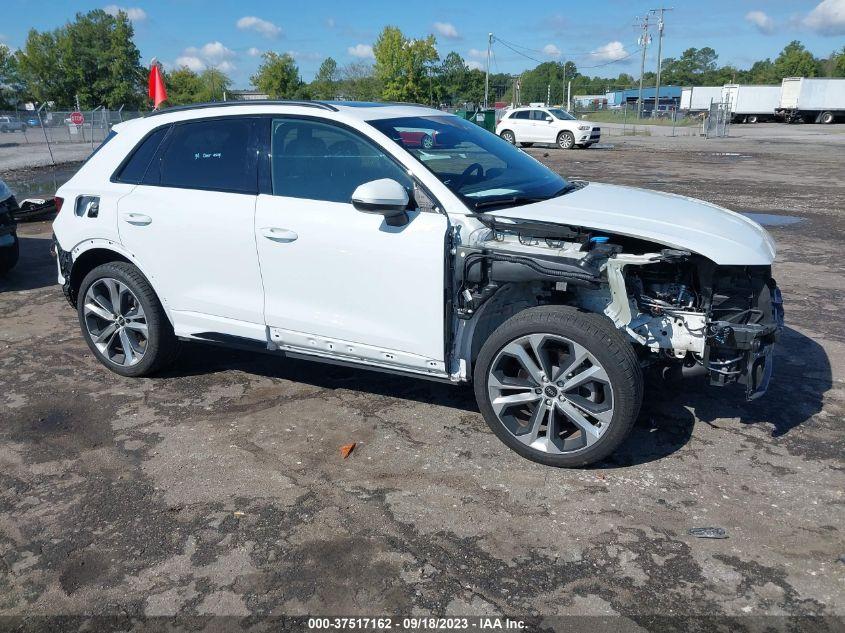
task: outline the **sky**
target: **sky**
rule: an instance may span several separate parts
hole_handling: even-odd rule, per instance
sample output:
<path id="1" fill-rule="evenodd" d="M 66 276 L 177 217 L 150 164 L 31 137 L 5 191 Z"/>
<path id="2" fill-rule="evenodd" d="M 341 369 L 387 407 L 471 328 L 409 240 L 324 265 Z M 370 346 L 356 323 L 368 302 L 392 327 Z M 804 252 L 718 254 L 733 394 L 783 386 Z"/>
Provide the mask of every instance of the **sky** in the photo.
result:
<path id="1" fill-rule="evenodd" d="M 657 0 L 618 0 L 564 1 L 534 0 L 525 4 L 511 0 L 430 0 L 425 2 L 357 0 L 286 1 L 128 0 L 124 3 L 36 0 L 3 0 L 0 41 L 14 49 L 23 45 L 29 29 L 50 30 L 72 20 L 75 13 L 97 8 L 112 12 L 123 9 L 133 22 L 144 65 L 156 57 L 169 69 L 183 64 L 198 71 L 211 65 L 229 74 L 237 88 L 247 88 L 264 51 L 288 52 L 296 59 L 304 80 L 311 81 L 322 60 L 331 55 L 341 66 L 355 61 L 372 61 L 372 45 L 383 25 L 397 25 L 409 38 L 435 34 L 441 58 L 451 51 L 459 52 L 470 65 L 484 69 L 489 31 L 495 34 L 491 71 L 514 73 L 535 66 L 538 61 L 573 60 L 584 74 L 616 77 L 621 71 L 639 76 L 638 19 L 662 5 Z M 789 41 L 799 39 L 818 57 L 845 47 L 845 0 L 677 0 L 663 4 L 674 9 L 665 14 L 663 57 L 677 57 L 685 48 L 711 46 L 719 53 L 719 63 L 746 68 L 759 59 L 776 56 Z M 656 67 L 657 29 L 651 29 L 654 40 L 648 50 L 646 71 Z"/>

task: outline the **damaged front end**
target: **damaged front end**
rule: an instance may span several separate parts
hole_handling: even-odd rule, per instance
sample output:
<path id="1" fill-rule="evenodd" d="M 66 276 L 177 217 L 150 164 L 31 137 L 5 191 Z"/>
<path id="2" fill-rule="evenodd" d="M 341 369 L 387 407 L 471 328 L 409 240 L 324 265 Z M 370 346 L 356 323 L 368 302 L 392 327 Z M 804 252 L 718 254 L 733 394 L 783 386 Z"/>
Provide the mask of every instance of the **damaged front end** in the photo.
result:
<path id="1" fill-rule="evenodd" d="M 772 374 L 773 346 L 783 326 L 783 303 L 769 266 L 718 266 L 705 257 L 683 250 L 663 248 L 648 241 L 554 224 L 478 215 L 485 228 L 474 231 L 455 251 L 456 311 L 458 319 L 471 320 L 486 303 L 507 289 L 508 301 L 523 301 L 526 305 L 552 303 L 574 305 L 592 312 L 603 313 L 636 344 L 644 365 L 661 364 L 685 373 L 705 373 L 712 385 L 723 386 L 738 383 L 744 386 L 748 400 L 764 394 Z"/>

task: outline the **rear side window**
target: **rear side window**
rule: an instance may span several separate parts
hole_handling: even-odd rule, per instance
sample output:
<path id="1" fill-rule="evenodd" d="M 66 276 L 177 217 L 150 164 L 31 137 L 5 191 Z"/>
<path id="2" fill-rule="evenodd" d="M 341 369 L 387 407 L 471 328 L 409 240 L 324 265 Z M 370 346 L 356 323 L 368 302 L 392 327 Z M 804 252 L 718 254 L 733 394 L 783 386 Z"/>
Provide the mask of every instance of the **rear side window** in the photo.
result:
<path id="1" fill-rule="evenodd" d="M 160 157 L 160 184 L 165 186 L 257 194 L 257 137 L 253 130 L 253 118 L 232 118 L 198 121 L 175 126 Z"/>
<path id="2" fill-rule="evenodd" d="M 143 182 L 144 176 L 151 161 L 168 130 L 170 126 L 164 126 L 154 131 L 145 138 L 133 151 L 129 158 L 118 172 L 115 178 L 117 182 L 133 184 L 139 184 Z"/>
<path id="3" fill-rule="evenodd" d="M 522 110 L 524 111 L 518 111 L 513 113 L 510 118 L 513 119 L 529 119 L 530 113 L 530 111 L 526 110 Z"/>

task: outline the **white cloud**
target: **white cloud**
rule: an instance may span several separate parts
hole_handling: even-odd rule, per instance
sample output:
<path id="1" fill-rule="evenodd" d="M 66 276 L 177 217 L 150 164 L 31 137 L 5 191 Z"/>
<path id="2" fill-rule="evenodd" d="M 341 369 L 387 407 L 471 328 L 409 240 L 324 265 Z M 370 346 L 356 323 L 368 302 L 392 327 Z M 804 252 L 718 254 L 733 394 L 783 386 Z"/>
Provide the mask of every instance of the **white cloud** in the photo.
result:
<path id="1" fill-rule="evenodd" d="M 176 59 L 174 65 L 176 68 L 183 67 L 183 66 L 195 72 L 200 72 L 205 69 L 205 64 L 199 57 L 187 55 L 185 56 L 181 56 Z"/>
<path id="2" fill-rule="evenodd" d="M 256 57 L 261 56 L 262 53 L 261 50 L 255 47 L 252 47 L 247 50 L 247 55 L 248 55 L 252 57 Z"/>
<path id="3" fill-rule="evenodd" d="M 832 36 L 845 35 L 845 0 L 822 0 L 803 20 L 803 25 L 820 34 Z"/>
<path id="4" fill-rule="evenodd" d="M 236 25 L 239 30 L 252 30 L 268 38 L 275 38 L 282 34 L 282 29 L 273 23 L 254 16 L 245 16 L 236 21 Z"/>
<path id="5" fill-rule="evenodd" d="M 370 58 L 374 59 L 374 55 L 372 46 L 364 44 L 357 44 L 356 46 L 350 47 L 347 50 L 348 54 L 354 57 L 363 59 Z"/>
<path id="6" fill-rule="evenodd" d="M 591 58 L 598 61 L 614 61 L 622 59 L 629 56 L 622 43 L 618 41 L 612 41 L 598 48 L 590 53 Z"/>
<path id="7" fill-rule="evenodd" d="M 147 15 L 145 11 L 138 7 L 123 7 L 112 4 L 113 5 L 108 5 L 103 9 L 107 14 L 115 16 L 121 11 L 125 13 L 130 21 L 134 23 L 146 21 Z"/>
<path id="8" fill-rule="evenodd" d="M 325 21 L 326 26 L 330 29 L 334 29 L 336 26 L 336 20 L 332 17 L 328 17 Z"/>
<path id="9" fill-rule="evenodd" d="M 441 36 L 447 39 L 460 39 L 460 36 L 457 30 L 453 24 L 446 22 L 435 22 L 433 25 L 434 30 Z"/>
<path id="10" fill-rule="evenodd" d="M 486 51 L 481 50 L 473 48 L 467 52 L 467 56 L 471 58 L 479 59 L 486 59 L 487 54 Z"/>
<path id="11" fill-rule="evenodd" d="M 543 47 L 542 52 L 546 55 L 555 58 L 560 57 L 561 53 L 560 49 L 556 45 L 552 44 L 548 44 Z"/>
<path id="12" fill-rule="evenodd" d="M 774 30 L 774 20 L 764 12 L 759 10 L 754 10 L 747 13 L 745 17 L 745 20 L 754 25 L 760 33 L 771 34 Z"/>
<path id="13" fill-rule="evenodd" d="M 236 69 L 236 67 L 232 60 L 236 59 L 236 53 L 218 41 L 214 41 L 206 44 L 201 47 L 189 47 L 184 50 L 181 56 L 175 60 L 175 67 L 185 66 L 198 73 L 208 67 L 213 67 L 223 72 L 230 72 Z"/>
<path id="14" fill-rule="evenodd" d="M 484 70 L 484 66 L 481 62 L 474 60 L 470 60 L 466 62 L 467 69 L 476 70 Z"/>

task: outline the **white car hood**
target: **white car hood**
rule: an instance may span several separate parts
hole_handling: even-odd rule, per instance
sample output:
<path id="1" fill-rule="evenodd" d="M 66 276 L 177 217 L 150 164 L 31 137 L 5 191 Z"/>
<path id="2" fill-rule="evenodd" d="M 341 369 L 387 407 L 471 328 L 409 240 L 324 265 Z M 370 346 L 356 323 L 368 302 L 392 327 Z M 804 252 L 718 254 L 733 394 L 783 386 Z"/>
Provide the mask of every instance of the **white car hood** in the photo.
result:
<path id="1" fill-rule="evenodd" d="M 597 183 L 590 183 L 581 189 L 541 202 L 489 212 L 497 217 L 558 223 L 639 238 L 702 255 L 719 265 L 770 265 L 774 260 L 776 249 L 773 239 L 759 224 L 737 213 L 710 203 L 683 196 L 629 187 Z"/>

